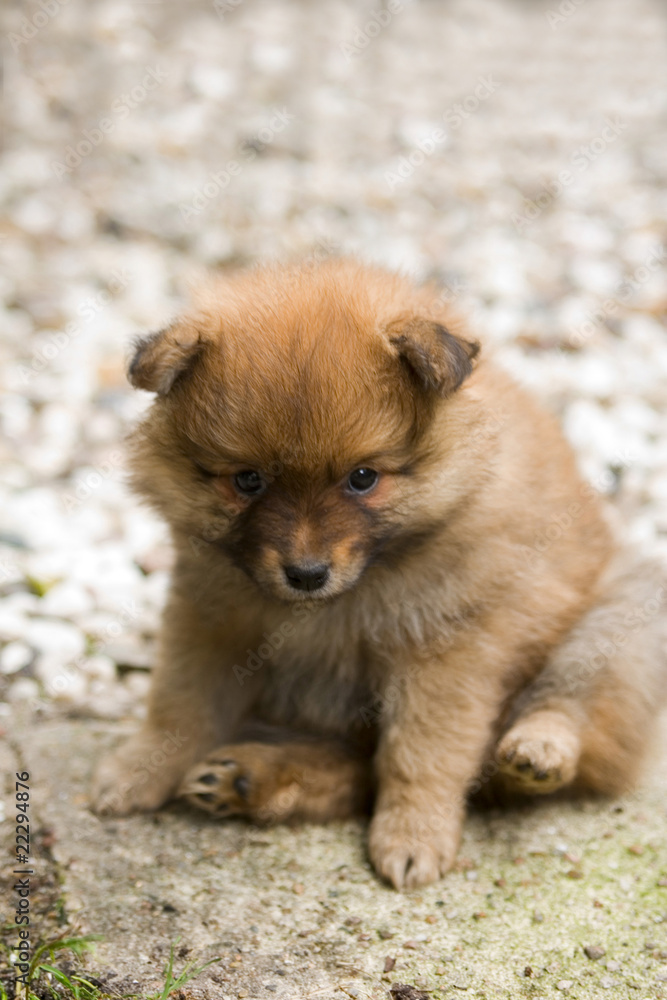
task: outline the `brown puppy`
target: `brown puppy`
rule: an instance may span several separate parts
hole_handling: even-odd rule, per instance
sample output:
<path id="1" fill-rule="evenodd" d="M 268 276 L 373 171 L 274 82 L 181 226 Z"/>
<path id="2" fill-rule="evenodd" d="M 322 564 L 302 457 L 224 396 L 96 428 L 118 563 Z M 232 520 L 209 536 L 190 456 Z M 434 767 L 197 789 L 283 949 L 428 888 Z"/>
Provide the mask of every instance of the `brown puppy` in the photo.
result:
<path id="1" fill-rule="evenodd" d="M 478 350 L 430 290 L 416 290 L 408 281 L 346 260 L 311 267 L 262 269 L 213 283 L 184 318 L 140 343 L 129 371 L 133 385 L 158 393 L 150 412 L 132 438 L 135 487 L 171 525 L 177 559 L 146 722 L 139 734 L 101 765 L 94 798 L 100 813 L 156 808 L 178 793 L 219 815 L 241 813 L 260 821 L 341 817 L 373 805 L 369 852 L 378 872 L 398 887 L 428 883 L 447 871 L 455 858 L 468 794 L 500 785 L 533 794 L 568 786 L 614 794 L 633 782 L 667 687 L 663 639 L 667 591 L 660 566 L 632 566 L 617 550 L 596 495 L 579 477 L 570 451 L 553 419 Z"/>

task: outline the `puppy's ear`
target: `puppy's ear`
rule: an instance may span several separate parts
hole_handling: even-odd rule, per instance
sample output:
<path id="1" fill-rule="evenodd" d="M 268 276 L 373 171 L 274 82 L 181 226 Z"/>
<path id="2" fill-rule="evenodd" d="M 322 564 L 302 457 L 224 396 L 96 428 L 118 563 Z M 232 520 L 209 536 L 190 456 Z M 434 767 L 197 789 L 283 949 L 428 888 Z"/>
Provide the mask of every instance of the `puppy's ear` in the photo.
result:
<path id="1" fill-rule="evenodd" d="M 452 394 L 472 372 L 479 349 L 479 344 L 465 340 L 453 334 L 443 325 L 435 321 L 419 317 L 393 323 L 388 330 L 390 342 L 404 361 L 408 365 L 424 388 L 433 390 L 443 397 Z"/>
<path id="2" fill-rule="evenodd" d="M 137 340 L 135 347 L 135 352 L 128 369 L 128 378 L 134 387 L 152 391 L 162 396 L 167 394 L 177 380 L 188 373 L 205 347 L 205 341 L 198 331 L 175 325 Z"/>

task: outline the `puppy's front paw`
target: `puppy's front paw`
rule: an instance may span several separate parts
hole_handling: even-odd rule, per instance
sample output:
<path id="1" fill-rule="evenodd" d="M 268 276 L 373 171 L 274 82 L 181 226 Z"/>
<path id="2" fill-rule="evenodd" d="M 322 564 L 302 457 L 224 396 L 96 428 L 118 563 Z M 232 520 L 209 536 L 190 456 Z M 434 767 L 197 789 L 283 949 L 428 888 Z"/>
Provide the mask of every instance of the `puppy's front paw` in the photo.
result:
<path id="1" fill-rule="evenodd" d="M 369 837 L 369 851 L 372 862 L 378 873 L 397 889 L 413 888 L 434 882 L 451 868 L 458 850 L 461 834 L 462 818 L 458 810 L 453 812 L 433 810 L 423 815 L 409 808 L 401 809 L 393 807 L 379 810 L 372 820 Z"/>
<path id="2" fill-rule="evenodd" d="M 178 795 L 197 807 L 208 811 L 219 817 L 242 815 L 261 823 L 279 822 L 289 818 L 294 812 L 300 796 L 300 786 L 291 772 L 283 767 L 280 748 L 267 744 L 244 743 L 221 747 L 189 770 L 179 788 Z"/>
<path id="3" fill-rule="evenodd" d="M 518 790 L 527 794 L 548 794 L 568 785 L 576 775 L 580 752 L 580 740 L 571 723 L 565 716 L 558 717 L 555 713 L 537 713 L 518 722 L 503 738 L 498 746 L 497 755 L 501 772 Z"/>
<path id="4" fill-rule="evenodd" d="M 155 810 L 171 798 L 180 781 L 186 766 L 172 738 L 157 734 L 154 739 L 142 734 L 130 740 L 113 753 L 102 760 L 94 777 L 91 798 L 94 811 L 100 815 L 126 815 L 133 812 Z"/>

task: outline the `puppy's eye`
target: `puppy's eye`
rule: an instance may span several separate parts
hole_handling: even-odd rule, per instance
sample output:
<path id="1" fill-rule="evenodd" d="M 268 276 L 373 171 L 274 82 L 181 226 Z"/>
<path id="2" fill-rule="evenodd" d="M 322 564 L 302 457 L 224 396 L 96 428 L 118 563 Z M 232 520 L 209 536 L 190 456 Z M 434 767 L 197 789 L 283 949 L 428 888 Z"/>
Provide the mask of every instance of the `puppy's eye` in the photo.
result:
<path id="1" fill-rule="evenodd" d="M 351 490 L 356 493 L 367 493 L 375 486 L 378 480 L 379 476 L 375 470 L 366 467 L 356 469 L 350 473 L 348 480 L 348 485 Z"/>
<path id="2" fill-rule="evenodd" d="M 258 472 L 254 470 L 248 470 L 238 473 L 233 477 L 233 481 L 236 488 L 243 496 L 257 496 L 264 492 L 267 486 L 266 482 Z"/>

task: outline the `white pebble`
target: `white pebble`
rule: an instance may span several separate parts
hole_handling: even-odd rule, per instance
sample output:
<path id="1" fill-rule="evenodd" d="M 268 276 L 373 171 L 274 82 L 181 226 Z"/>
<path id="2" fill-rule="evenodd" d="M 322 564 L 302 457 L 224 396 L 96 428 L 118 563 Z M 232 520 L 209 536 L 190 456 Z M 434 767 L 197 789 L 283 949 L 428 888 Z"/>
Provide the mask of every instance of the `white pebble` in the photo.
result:
<path id="1" fill-rule="evenodd" d="M 116 666 L 113 660 L 108 656 L 98 654 L 84 659 L 81 663 L 81 670 L 89 677 L 98 681 L 110 682 L 116 680 Z"/>
<path id="2" fill-rule="evenodd" d="M 76 658 L 83 654 L 85 647 L 85 638 L 81 631 L 73 625 L 62 621 L 42 619 L 35 619 L 28 622 L 24 636 L 25 640 L 44 654 L 56 659 L 62 663 Z"/>
<path id="3" fill-rule="evenodd" d="M 21 641 L 13 641 L 4 646 L 0 654 L 0 669 L 3 674 L 12 674 L 17 672 L 24 668 L 31 662 L 34 656 L 34 652 L 28 645 Z"/>
<path id="4" fill-rule="evenodd" d="M 8 700 L 12 703 L 16 703 L 32 701 L 37 701 L 39 698 L 39 687 L 36 681 L 30 678 L 18 678 L 11 686 L 8 693 Z"/>
<path id="5" fill-rule="evenodd" d="M 66 618 L 76 618 L 89 612 L 93 606 L 92 599 L 81 586 L 71 582 L 62 582 L 49 589 L 42 599 L 40 609 L 44 615 Z"/>

